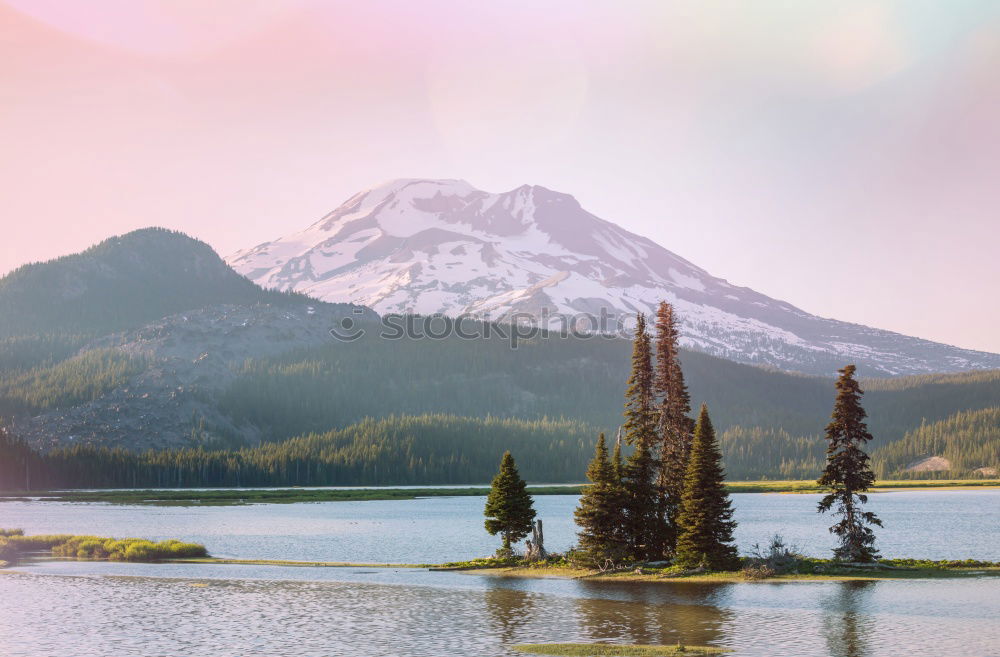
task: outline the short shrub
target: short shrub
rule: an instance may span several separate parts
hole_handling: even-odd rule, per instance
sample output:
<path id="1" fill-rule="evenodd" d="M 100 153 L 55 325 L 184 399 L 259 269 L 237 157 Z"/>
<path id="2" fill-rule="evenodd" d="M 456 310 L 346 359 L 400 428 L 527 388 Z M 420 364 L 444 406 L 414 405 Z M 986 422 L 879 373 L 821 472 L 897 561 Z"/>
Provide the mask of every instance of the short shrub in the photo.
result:
<path id="1" fill-rule="evenodd" d="M 152 542 L 140 540 L 130 543 L 122 555 L 124 561 L 129 561 L 138 562 L 155 560 L 158 556 L 157 555 L 156 545 Z"/>
<path id="2" fill-rule="evenodd" d="M 775 576 L 776 572 L 772 568 L 765 564 L 750 564 L 742 568 L 740 572 L 743 579 L 750 581 L 758 581 L 767 579 Z"/>
<path id="3" fill-rule="evenodd" d="M 79 542 L 76 551 L 76 557 L 82 559 L 103 559 L 108 556 L 104 549 L 104 543 L 96 538 Z"/>
<path id="4" fill-rule="evenodd" d="M 762 547 L 758 544 L 753 545 L 749 556 L 745 561 L 746 565 L 741 571 L 745 578 L 758 578 L 763 573 L 770 572 L 770 576 L 780 573 L 788 573 L 798 571 L 805 558 L 796 547 L 785 544 L 783 537 L 775 533 L 767 547 Z"/>
<path id="5" fill-rule="evenodd" d="M 198 558 L 207 556 L 207 551 L 204 545 L 199 544 L 182 542 L 175 539 L 167 540 L 157 545 L 163 551 L 163 558 Z"/>

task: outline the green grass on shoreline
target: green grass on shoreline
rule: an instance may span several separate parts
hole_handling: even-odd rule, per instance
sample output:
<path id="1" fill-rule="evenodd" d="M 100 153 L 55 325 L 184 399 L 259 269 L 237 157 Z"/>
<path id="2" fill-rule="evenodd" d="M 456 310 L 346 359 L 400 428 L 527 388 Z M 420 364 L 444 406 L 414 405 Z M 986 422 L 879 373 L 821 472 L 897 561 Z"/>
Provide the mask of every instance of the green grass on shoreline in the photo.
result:
<path id="1" fill-rule="evenodd" d="M 84 535 L 57 534 L 53 535 L 24 535 L 20 529 L 0 529 L 0 562 L 15 562 L 32 554 L 47 553 L 58 558 L 107 561 L 150 562 L 181 558 L 207 557 L 207 551 L 203 545 L 176 540 L 154 541 L 138 538 L 113 538 Z"/>
<path id="2" fill-rule="evenodd" d="M 711 582 L 746 581 L 746 573 L 739 571 L 713 572 L 692 572 L 669 566 L 643 564 L 618 571 L 606 572 L 589 569 L 560 555 L 551 555 L 547 561 L 529 563 L 515 557 L 503 559 L 490 557 L 441 564 L 368 563 L 295 561 L 291 560 L 218 558 L 210 556 L 202 545 L 174 540 L 155 542 L 138 538 L 121 539 L 81 535 L 43 535 L 25 536 L 21 530 L 0 530 L 0 567 L 23 558 L 43 553 L 62 559 L 81 560 L 184 563 L 191 564 L 286 566 L 291 567 L 421 569 L 436 571 L 463 571 L 468 573 L 527 578 L 558 578 L 648 582 L 706 581 Z M 879 568 L 859 570 L 830 560 L 799 557 L 790 571 L 753 580 L 761 581 L 847 579 L 901 579 L 988 576 L 1000 576 L 1000 563 L 966 560 L 937 561 L 906 559 L 882 560 Z"/>
<path id="3" fill-rule="evenodd" d="M 557 557 L 548 562 L 527 564 L 515 559 L 480 558 L 467 561 L 435 564 L 317 562 L 203 557 L 170 559 L 177 563 L 292 566 L 290 567 L 422 569 L 445 572 L 459 572 L 467 574 L 522 578 L 586 579 L 591 581 L 648 582 L 668 583 L 677 582 L 748 582 L 742 571 L 727 571 L 687 573 L 675 567 L 649 567 L 603 572 L 571 564 Z M 1000 563 L 965 560 L 935 561 L 907 559 L 882 560 L 883 569 L 857 569 L 824 559 L 803 558 L 797 572 L 777 574 L 755 581 L 772 582 L 846 580 L 882 580 L 964 578 L 984 576 L 1000 577 Z"/>
<path id="4" fill-rule="evenodd" d="M 136 505 L 217 506 L 251 504 L 394 500 L 409 500 L 428 497 L 485 496 L 488 492 L 488 487 L 444 488 L 427 487 L 423 488 L 318 489 L 296 488 L 272 489 L 196 489 L 59 491 L 23 492 L 0 492 L 0 501 L 36 499 L 47 501 L 72 502 L 97 502 Z M 1000 486 L 1000 479 L 985 480 L 906 480 L 877 482 L 871 492 L 899 490 L 992 488 Z M 824 491 L 815 482 L 808 481 L 774 481 L 730 482 L 727 486 L 730 493 L 816 493 Z M 554 486 L 529 486 L 529 492 L 534 495 L 578 495 L 582 489 L 582 485 Z"/>
<path id="5" fill-rule="evenodd" d="M 541 644 L 520 644 L 512 646 L 515 651 L 532 654 L 545 655 L 579 657 L 660 657 L 718 655 L 729 651 L 722 648 L 701 646 L 665 645 L 633 645 L 602 643 L 543 643 Z"/>
<path id="6" fill-rule="evenodd" d="M 446 564 L 432 569 L 463 571 L 470 574 L 491 575 L 500 577 L 585 579 L 595 581 L 638 582 L 762 582 L 845 580 L 878 580 L 1000 577 L 1000 562 L 988 562 L 968 559 L 961 560 L 882 559 L 876 567 L 860 567 L 827 559 L 800 557 L 791 566 L 779 573 L 772 572 L 764 577 L 750 576 L 744 570 L 728 571 L 691 571 L 675 566 L 649 565 L 643 564 L 615 571 L 600 571 L 573 563 L 558 555 L 554 555 L 546 562 L 526 563 L 513 559 L 486 558 Z M 750 559 L 744 559 L 744 566 L 753 565 Z"/>

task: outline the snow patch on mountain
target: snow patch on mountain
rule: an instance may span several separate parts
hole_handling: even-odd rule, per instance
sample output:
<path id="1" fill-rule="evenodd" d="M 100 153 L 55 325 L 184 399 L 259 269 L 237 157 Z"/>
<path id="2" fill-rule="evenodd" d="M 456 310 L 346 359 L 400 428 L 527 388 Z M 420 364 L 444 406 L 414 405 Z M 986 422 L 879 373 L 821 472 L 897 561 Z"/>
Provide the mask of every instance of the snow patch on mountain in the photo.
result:
<path id="1" fill-rule="evenodd" d="M 970 351 L 858 325 L 813 316 L 789 304 L 722 280 L 657 244 L 585 211 L 572 196 L 529 184 L 504 193 L 487 193 L 461 180 L 400 179 L 361 192 L 305 230 L 233 254 L 226 260 L 238 271 L 263 286 L 302 292 L 323 300 L 364 304 L 382 313 L 470 314 L 499 321 L 516 321 L 525 316 L 544 318 L 555 328 L 567 317 L 607 315 L 611 323 L 639 312 L 652 313 L 662 298 L 674 304 L 681 318 L 683 345 L 741 362 L 769 365 L 789 370 L 830 374 L 845 363 L 854 362 L 869 375 L 890 375 L 1000 367 L 999 355 Z"/>

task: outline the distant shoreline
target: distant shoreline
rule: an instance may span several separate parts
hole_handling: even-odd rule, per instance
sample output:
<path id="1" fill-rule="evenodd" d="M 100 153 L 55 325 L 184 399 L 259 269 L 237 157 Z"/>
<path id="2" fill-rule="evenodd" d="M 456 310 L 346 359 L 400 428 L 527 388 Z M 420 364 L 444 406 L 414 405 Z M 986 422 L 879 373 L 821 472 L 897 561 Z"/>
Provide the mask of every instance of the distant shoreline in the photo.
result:
<path id="1" fill-rule="evenodd" d="M 483 576 L 528 579 L 558 579 L 632 583 L 758 583 L 845 581 L 862 581 L 938 579 L 1000 578 L 1000 563 L 983 563 L 979 565 L 957 565 L 954 561 L 888 560 L 892 562 L 912 562 L 904 567 L 889 565 L 883 568 L 858 569 L 838 564 L 829 560 L 809 560 L 819 567 L 813 572 L 798 572 L 774 574 L 757 579 L 748 579 L 739 571 L 701 572 L 693 571 L 677 573 L 670 568 L 641 566 L 636 569 L 607 572 L 560 564 L 518 565 L 485 565 L 486 559 L 460 563 L 432 564 L 327 562 L 259 559 L 219 558 L 207 556 L 199 557 L 157 559 L 152 562 L 197 565 L 246 565 L 309 568 L 424 569 L 434 572 L 444 572 Z M 14 565 L 0 560 L 0 572 Z M 71 558 L 61 558 L 67 561 L 80 560 Z"/>
<path id="2" fill-rule="evenodd" d="M 18 500 L 104 503 L 177 506 L 211 506 L 319 502 L 405 500 L 430 497 L 485 496 L 489 489 L 485 486 L 454 488 L 428 486 L 424 488 L 352 488 L 200 489 L 74 490 L 60 491 L 0 492 L 0 502 Z M 932 490 L 972 490 L 1000 488 L 1000 479 L 977 480 L 898 480 L 877 482 L 870 492 Z M 812 480 L 798 481 L 775 481 L 728 482 L 727 487 L 730 493 L 818 493 L 824 490 Z M 562 485 L 528 486 L 531 495 L 579 495 L 583 485 Z"/>
<path id="3" fill-rule="evenodd" d="M 926 567 L 907 569 L 854 570 L 830 566 L 827 572 L 778 574 L 749 581 L 738 571 L 713 572 L 684 575 L 666 575 L 656 572 L 645 572 L 641 574 L 631 571 L 608 573 L 584 570 L 574 570 L 558 567 L 514 567 L 505 568 L 486 568 L 462 570 L 465 574 L 518 578 L 549 578 L 617 582 L 696 583 L 733 583 L 817 581 L 855 581 L 968 578 L 987 577 L 1000 577 L 1000 567 L 958 568 L 944 568 Z"/>
<path id="4" fill-rule="evenodd" d="M 481 560 L 465 564 L 426 564 L 322 562 L 202 557 L 165 560 L 169 563 L 279 566 L 290 567 L 414 569 L 488 576 L 535 579 L 551 578 L 594 581 L 671 583 L 676 582 L 698 583 L 749 582 L 739 571 L 713 572 L 685 574 L 670 573 L 669 569 L 641 567 L 640 572 L 633 570 L 606 572 L 561 565 L 545 565 L 483 566 Z M 944 566 L 945 562 L 924 561 L 909 567 L 890 566 L 883 569 L 860 570 L 839 566 L 830 560 L 815 560 L 820 566 L 821 572 L 776 574 L 753 581 L 774 582 L 815 581 L 933 579 L 1000 577 L 1000 564 L 962 567 Z"/>

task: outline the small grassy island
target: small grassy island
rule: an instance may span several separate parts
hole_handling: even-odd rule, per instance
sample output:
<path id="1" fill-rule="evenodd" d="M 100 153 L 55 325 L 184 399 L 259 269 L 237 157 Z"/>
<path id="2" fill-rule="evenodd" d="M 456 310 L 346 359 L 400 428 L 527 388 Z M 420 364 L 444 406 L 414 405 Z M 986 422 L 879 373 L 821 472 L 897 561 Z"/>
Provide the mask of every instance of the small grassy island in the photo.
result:
<path id="1" fill-rule="evenodd" d="M 114 538 L 83 535 L 24 535 L 20 529 L 0 530 L 0 567 L 5 567 L 25 556 L 44 555 L 70 560 L 137 562 L 167 562 L 197 564 L 226 564 L 328 568 L 426 568 L 433 571 L 520 578 L 559 578 L 625 582 L 692 582 L 874 580 L 1000 576 L 1000 563 L 972 560 L 948 560 L 886 559 L 870 564 L 856 564 L 801 556 L 788 551 L 780 552 L 772 548 L 768 554 L 742 557 L 740 569 L 716 571 L 672 565 L 665 562 L 637 563 L 602 569 L 582 561 L 579 555 L 550 553 L 542 560 L 531 560 L 519 555 L 479 558 L 466 561 L 432 564 L 328 562 L 218 558 L 209 556 L 203 545 L 176 540 L 154 541 L 138 538 Z"/>
<path id="2" fill-rule="evenodd" d="M 719 655 L 730 651 L 722 648 L 701 646 L 670 645 L 627 645 L 603 643 L 543 643 L 541 644 L 521 644 L 513 646 L 514 651 L 532 654 L 562 656 L 595 657 L 615 656 L 628 657 L 657 657 Z"/>
<path id="3" fill-rule="evenodd" d="M 820 559 L 787 553 L 779 557 L 741 557 L 739 568 L 734 570 L 709 570 L 702 568 L 687 568 L 662 562 L 632 564 L 626 567 L 602 569 L 574 560 L 573 556 L 553 554 L 543 561 L 530 562 L 522 558 L 505 559 L 492 557 L 443 564 L 430 569 L 502 577 L 587 579 L 593 581 L 640 582 L 759 582 L 849 580 L 882 580 L 1000 576 L 1000 563 L 974 560 L 950 560 L 884 559 L 874 563 L 857 564 L 827 559 Z"/>
<path id="4" fill-rule="evenodd" d="M 207 550 L 203 545 L 172 540 L 156 542 L 138 538 L 127 538 L 121 539 L 82 535 L 40 535 L 26 536 L 20 529 L 0 530 L 0 567 L 29 554 L 49 552 L 52 556 L 73 559 L 137 562 L 154 562 L 175 559 L 207 557 Z"/>

